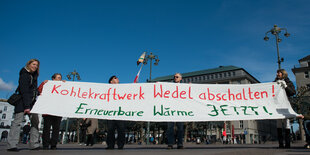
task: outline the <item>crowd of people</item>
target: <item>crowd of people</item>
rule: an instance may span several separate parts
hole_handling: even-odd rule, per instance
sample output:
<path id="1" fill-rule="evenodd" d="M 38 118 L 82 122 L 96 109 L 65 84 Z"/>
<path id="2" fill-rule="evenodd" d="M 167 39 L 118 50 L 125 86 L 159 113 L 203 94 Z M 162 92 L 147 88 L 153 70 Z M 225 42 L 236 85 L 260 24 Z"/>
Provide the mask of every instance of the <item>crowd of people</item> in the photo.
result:
<path id="1" fill-rule="evenodd" d="M 14 111 L 14 120 L 12 121 L 7 143 L 8 147 L 7 151 L 12 151 L 16 152 L 20 150 L 17 147 L 21 128 L 21 124 L 25 116 L 29 116 L 30 123 L 26 129 L 24 126 L 24 143 L 29 143 L 29 148 L 32 150 L 37 150 L 41 149 L 39 139 L 39 119 L 38 114 L 30 113 L 30 111 L 35 103 L 37 97 L 42 91 L 44 84 L 48 82 L 48 80 L 46 80 L 37 87 L 37 82 L 39 74 L 40 62 L 36 59 L 30 59 L 20 71 L 17 91 L 22 95 L 22 99 L 16 105 Z M 44 150 L 52 149 L 53 150 L 57 149 L 57 144 L 59 136 L 59 130 L 61 121 L 61 117 L 57 116 L 47 115 L 42 115 L 44 120 L 42 140 Z M 125 144 L 125 122 L 120 120 L 107 120 L 107 126 L 108 128 L 106 141 L 107 143 L 107 149 L 115 149 L 115 140 L 117 145 L 118 149 L 123 149 Z M 184 127 L 184 122 L 167 122 L 167 139 L 168 149 L 173 149 L 173 145 L 177 144 L 177 149 L 183 149 Z M 94 136 L 98 130 L 98 120 L 91 118 L 84 118 L 80 125 L 82 135 L 81 140 L 88 146 L 94 145 Z M 289 136 L 290 132 L 288 119 L 278 120 L 277 127 L 279 144 L 279 148 L 290 148 L 290 140 Z M 288 97 L 295 94 L 295 89 L 293 84 L 289 79 L 286 71 L 282 69 L 277 71 L 275 82 L 279 83 L 285 90 Z M 174 75 L 174 82 L 179 84 L 182 80 L 182 76 L 179 72 Z M 117 76 L 113 76 L 107 81 L 111 84 L 119 84 L 119 80 Z M 60 73 L 56 73 L 52 76 L 52 80 L 57 81 L 62 81 L 62 77 Z M 307 130 L 307 146 L 309 146 L 309 134 Z M 299 117 L 309 120 L 310 118 L 308 115 Z M 174 131 L 175 125 L 177 129 L 176 139 Z M 115 131 L 117 131 L 117 139 L 115 139 Z M 51 126 L 52 128 L 52 134 L 50 134 Z M 283 140 L 286 142 L 284 146 Z M 310 127 L 305 126 L 306 129 Z M 282 135 L 284 130 L 284 136 Z"/>

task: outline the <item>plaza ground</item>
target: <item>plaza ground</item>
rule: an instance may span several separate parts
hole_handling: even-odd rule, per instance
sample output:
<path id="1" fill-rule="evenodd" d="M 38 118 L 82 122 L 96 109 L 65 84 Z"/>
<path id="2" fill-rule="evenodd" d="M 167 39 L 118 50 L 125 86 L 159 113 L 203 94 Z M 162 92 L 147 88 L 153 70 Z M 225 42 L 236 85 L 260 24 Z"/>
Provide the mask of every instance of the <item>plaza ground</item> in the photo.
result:
<path id="1" fill-rule="evenodd" d="M 2 142 L 0 144 L 0 155 L 13 154 L 34 155 L 38 154 L 43 155 L 90 155 L 96 154 L 115 155 L 143 155 L 147 154 L 162 155 L 222 155 L 262 155 L 303 155 L 310 154 L 310 149 L 303 148 L 304 142 L 297 142 L 293 143 L 290 149 L 277 149 L 277 143 L 273 142 L 262 144 L 230 144 L 226 145 L 222 144 L 200 144 L 186 143 L 183 150 L 177 149 L 167 150 L 167 145 L 141 145 L 133 144 L 125 145 L 125 148 L 122 150 L 105 150 L 106 145 L 96 144 L 92 147 L 86 146 L 81 146 L 77 144 L 59 144 L 57 150 L 41 150 L 33 151 L 28 149 L 28 145 L 24 144 L 19 144 L 20 152 L 7 152 L 6 143 Z"/>

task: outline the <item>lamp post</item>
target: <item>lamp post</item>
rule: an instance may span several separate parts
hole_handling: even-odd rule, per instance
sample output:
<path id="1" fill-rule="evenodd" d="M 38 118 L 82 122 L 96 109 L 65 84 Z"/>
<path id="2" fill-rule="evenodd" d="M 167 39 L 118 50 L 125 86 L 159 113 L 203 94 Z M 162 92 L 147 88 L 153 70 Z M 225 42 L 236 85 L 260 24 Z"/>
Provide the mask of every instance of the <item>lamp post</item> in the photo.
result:
<path id="1" fill-rule="evenodd" d="M 279 38 L 279 35 L 283 29 L 285 32 L 284 36 L 287 37 L 291 36 L 290 35 L 287 31 L 287 29 L 285 28 L 281 28 L 276 25 L 274 25 L 274 27 L 270 30 L 265 33 L 265 35 L 264 40 L 267 41 L 269 40 L 268 33 L 272 33 L 270 34 L 275 35 L 276 39 L 277 53 L 277 57 L 278 69 L 281 69 L 281 62 L 285 61 L 284 60 L 283 58 L 280 58 L 279 51 L 279 47 L 278 45 L 280 41 L 281 43 L 282 39 Z"/>
<path id="2" fill-rule="evenodd" d="M 67 77 L 69 81 L 70 80 L 75 81 L 75 77 L 78 79 L 76 80 L 81 80 L 80 76 L 78 72 L 77 73 L 75 69 L 73 72 L 68 73 Z M 68 137 L 67 139 L 68 130 L 69 122 L 69 118 L 67 117 L 66 125 L 65 134 L 64 136 L 66 137 L 62 140 L 66 139 L 65 140 L 65 142 L 68 143 Z"/>
<path id="3" fill-rule="evenodd" d="M 153 59 L 155 60 L 154 65 L 158 65 L 158 62 L 161 60 L 159 60 L 157 55 L 153 55 L 152 51 L 148 56 L 147 52 L 144 60 L 143 63 L 143 64 L 147 64 L 147 61 L 150 60 L 150 76 L 148 81 L 151 81 L 152 77 L 152 63 Z M 147 122 L 147 129 L 146 142 L 148 146 L 149 143 L 150 127 L 150 122 Z"/>

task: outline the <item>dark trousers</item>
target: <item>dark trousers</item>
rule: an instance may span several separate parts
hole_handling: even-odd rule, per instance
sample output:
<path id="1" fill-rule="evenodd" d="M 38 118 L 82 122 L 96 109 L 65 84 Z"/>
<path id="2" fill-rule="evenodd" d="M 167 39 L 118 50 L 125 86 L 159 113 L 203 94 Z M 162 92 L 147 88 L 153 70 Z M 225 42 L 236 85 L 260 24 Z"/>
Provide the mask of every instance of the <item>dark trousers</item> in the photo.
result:
<path id="1" fill-rule="evenodd" d="M 113 120 L 108 120 L 107 123 L 108 130 L 107 137 L 107 142 L 108 148 L 114 148 L 115 142 L 115 130 L 117 130 L 117 142 L 118 148 L 123 148 L 125 143 L 125 121 Z"/>
<path id="2" fill-rule="evenodd" d="M 81 136 L 80 143 L 82 143 L 86 144 L 86 130 L 83 126 L 83 128 L 81 128 Z"/>
<path id="3" fill-rule="evenodd" d="M 87 139 L 86 146 L 92 145 L 91 146 L 95 145 L 94 144 L 94 134 L 89 134 L 87 135 Z"/>
<path id="4" fill-rule="evenodd" d="M 285 148 L 283 147 L 288 148 L 290 148 L 290 129 L 285 129 L 284 135 L 283 137 L 283 133 L 282 128 L 277 128 L 278 137 L 279 147 L 280 148 Z M 284 147 L 283 140 L 285 140 L 285 145 Z"/>
<path id="5" fill-rule="evenodd" d="M 52 116 L 48 115 L 47 116 L 43 116 L 44 120 L 43 132 L 42 136 L 43 142 L 43 147 L 49 147 L 49 144 L 52 147 L 56 147 L 58 140 L 59 134 L 59 130 L 61 121 L 61 117 L 56 116 Z M 50 129 L 52 126 L 52 137 L 50 134 Z"/>
<path id="6" fill-rule="evenodd" d="M 184 123 L 182 122 L 168 122 L 167 125 L 167 133 L 168 145 L 173 145 L 175 144 L 174 127 L 176 123 L 177 129 L 177 145 L 179 146 L 183 146 L 184 130 Z"/>

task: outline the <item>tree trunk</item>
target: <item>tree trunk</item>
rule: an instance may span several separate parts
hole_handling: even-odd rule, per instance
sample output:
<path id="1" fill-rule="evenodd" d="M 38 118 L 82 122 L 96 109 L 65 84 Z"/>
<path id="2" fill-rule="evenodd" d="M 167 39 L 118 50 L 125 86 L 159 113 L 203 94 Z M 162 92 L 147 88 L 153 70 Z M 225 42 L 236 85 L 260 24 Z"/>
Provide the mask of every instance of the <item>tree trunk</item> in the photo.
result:
<path id="1" fill-rule="evenodd" d="M 187 143 L 188 133 L 188 122 L 185 122 L 185 126 L 184 135 L 184 142 Z"/>
<path id="2" fill-rule="evenodd" d="M 299 123 L 299 129 L 301 137 L 301 139 L 304 143 L 305 139 L 305 133 L 302 119 L 298 119 Z"/>

